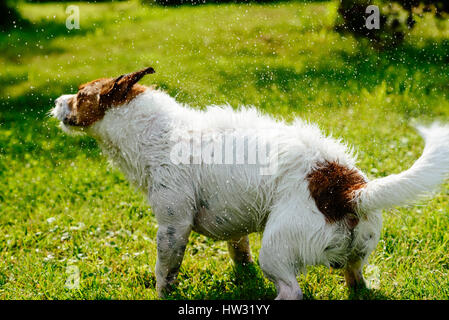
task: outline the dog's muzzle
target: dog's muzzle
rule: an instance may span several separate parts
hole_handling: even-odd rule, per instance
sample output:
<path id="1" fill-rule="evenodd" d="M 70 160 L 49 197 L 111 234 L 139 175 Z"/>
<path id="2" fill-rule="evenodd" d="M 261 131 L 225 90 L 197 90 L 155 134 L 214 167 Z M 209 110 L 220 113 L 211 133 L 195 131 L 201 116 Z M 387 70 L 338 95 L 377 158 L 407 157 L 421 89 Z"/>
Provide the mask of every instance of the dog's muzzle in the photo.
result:
<path id="1" fill-rule="evenodd" d="M 56 118 L 64 124 L 67 125 L 73 125 L 72 121 L 69 116 L 70 112 L 68 103 L 69 99 L 73 97 L 73 95 L 62 95 L 55 100 L 55 106 L 51 111 L 51 115 Z"/>

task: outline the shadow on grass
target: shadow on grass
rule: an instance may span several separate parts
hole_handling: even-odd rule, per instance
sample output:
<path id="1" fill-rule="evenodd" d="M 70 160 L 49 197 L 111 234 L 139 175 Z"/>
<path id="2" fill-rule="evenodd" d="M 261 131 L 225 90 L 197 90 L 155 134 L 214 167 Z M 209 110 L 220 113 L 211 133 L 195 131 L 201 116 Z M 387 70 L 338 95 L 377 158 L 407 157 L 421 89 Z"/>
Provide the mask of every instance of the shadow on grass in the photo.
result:
<path id="1" fill-rule="evenodd" d="M 45 21 L 47 20 L 36 23 L 26 22 L 25 24 L 9 31 L 0 33 L 0 49 L 2 53 L 2 58 L 8 62 L 13 64 L 20 65 L 24 64 L 27 59 L 34 56 L 44 56 L 54 54 L 61 54 L 67 50 L 51 43 L 57 38 L 67 39 L 67 42 L 70 37 L 84 35 L 98 27 L 102 27 L 99 24 L 77 30 L 70 30 L 66 28 L 65 24 L 59 21 Z M 0 74 L 0 95 L 1 99 L 0 104 L 3 110 L 5 107 L 10 110 L 23 111 L 26 106 L 33 106 L 34 111 L 43 108 L 37 104 L 46 100 L 49 91 L 54 86 L 51 82 L 45 87 L 35 89 L 31 89 L 21 97 L 11 100 L 6 98 L 9 88 L 24 82 L 28 81 L 28 72 L 12 73 L 3 70 Z M 57 87 L 62 87 L 58 84 Z"/>
<path id="2" fill-rule="evenodd" d="M 245 266 L 233 266 L 229 273 L 221 274 L 216 274 L 216 270 L 212 268 L 205 271 L 202 275 L 202 279 L 201 286 L 191 286 L 188 274 L 181 272 L 178 278 L 182 284 L 188 283 L 188 287 L 182 286 L 174 286 L 171 294 L 166 298 L 177 300 L 191 299 L 194 300 L 273 300 L 276 296 L 276 291 L 273 285 L 264 277 L 262 272 L 257 263 Z M 349 291 L 347 298 L 349 300 L 391 300 L 392 298 L 384 294 L 381 290 L 373 289 L 363 288 L 356 291 Z M 306 285 L 303 289 L 304 300 L 315 300 L 316 298 Z M 153 276 L 150 286 L 155 288 L 156 284 Z"/>
<path id="3" fill-rule="evenodd" d="M 274 286 L 267 282 L 259 266 L 255 264 L 251 264 L 246 266 L 240 265 L 234 265 L 232 272 L 231 277 L 236 288 L 236 293 L 233 299 L 274 299 L 276 295 L 275 291 Z"/>
<path id="4" fill-rule="evenodd" d="M 201 274 L 201 286 L 193 288 L 189 285 L 186 287 L 175 287 L 173 291 L 168 298 L 173 299 L 214 300 L 271 300 L 275 298 L 276 294 L 274 287 L 264 277 L 259 267 L 255 264 L 243 266 L 234 266 L 227 272 L 223 274 L 217 274 L 217 271 L 212 268 L 208 269 Z M 179 277 L 181 283 L 190 283 L 188 275 L 182 272 Z"/>
<path id="5" fill-rule="evenodd" d="M 449 41 L 443 41 L 437 45 L 429 41 L 423 48 L 418 48 L 409 44 L 406 44 L 396 50 L 387 51 L 378 54 L 359 45 L 360 49 L 353 52 L 341 51 L 336 52 L 335 59 L 323 59 L 321 63 L 317 66 L 307 67 L 304 73 L 298 74 L 298 79 L 308 79 L 315 80 L 321 84 L 329 84 L 339 86 L 344 85 L 351 81 L 365 87 L 377 85 L 384 81 L 397 81 L 401 84 L 398 87 L 398 93 L 404 92 L 406 88 L 404 84 L 405 76 L 411 76 L 419 72 L 424 75 L 437 72 L 429 69 L 439 67 L 449 70 Z M 438 72 L 439 79 L 427 79 L 430 81 L 425 81 L 425 85 L 417 88 L 428 94 L 433 85 L 436 80 L 441 80 L 440 86 L 443 82 L 443 72 Z M 287 80 L 292 79 L 292 74 L 287 72 Z M 335 65 L 335 60 L 340 63 Z M 285 81 L 283 77 L 279 78 Z"/>
<path id="6" fill-rule="evenodd" d="M 360 49 L 353 52 L 341 51 L 336 52 L 337 60 L 344 63 L 336 67 L 331 59 L 322 62 L 318 67 L 309 68 L 301 76 L 306 78 L 319 79 L 323 83 L 333 83 L 342 85 L 352 80 L 356 81 L 364 85 L 376 85 L 383 81 L 398 81 L 402 83 L 405 75 L 410 76 L 417 73 L 426 74 L 437 73 L 439 79 L 427 79 L 430 81 L 425 81 L 426 86 L 417 88 L 428 94 L 432 86 L 428 83 L 441 80 L 448 75 L 439 68 L 449 69 L 449 40 L 444 40 L 437 44 L 429 41 L 422 48 L 418 48 L 410 44 L 405 44 L 396 50 L 385 51 L 381 53 L 377 53 L 359 44 Z M 403 86 L 398 86 L 398 93 L 404 92 L 406 88 Z"/>
<path id="7" fill-rule="evenodd" d="M 382 292 L 380 290 L 374 289 L 363 288 L 356 292 L 354 291 L 350 291 L 348 297 L 349 300 L 391 300 L 392 298 L 386 295 Z"/>
<path id="8" fill-rule="evenodd" d="M 32 87 L 23 94 L 19 96 L 11 97 L 7 95 L 8 85 L 11 86 L 27 81 L 27 74 L 22 74 L 16 77 L 18 78 L 4 77 L 0 77 L 0 87 L 3 85 L 3 88 L 0 88 L 0 115 L 5 114 L 12 119 L 16 118 L 31 117 L 35 119 L 42 119 L 46 116 L 50 109 L 54 107 L 54 102 L 57 97 L 63 94 L 76 93 L 79 82 L 70 83 L 70 80 L 60 81 L 50 81 L 43 85 L 35 87 Z"/>
<path id="9" fill-rule="evenodd" d="M 231 79 L 228 85 L 231 90 L 238 87 L 242 84 L 233 83 L 232 79 L 252 80 L 258 89 L 264 89 L 275 85 L 282 90 L 287 92 L 297 89 L 297 85 L 301 82 L 306 82 L 334 86 L 340 88 L 351 81 L 363 87 L 379 84 L 383 81 L 401 81 L 404 75 L 411 75 L 418 72 L 424 75 L 438 72 L 439 85 L 443 85 L 443 79 L 446 86 L 437 89 L 447 90 L 447 74 L 443 69 L 449 70 L 449 40 L 445 40 L 438 43 L 428 42 L 421 49 L 409 44 L 405 44 L 397 49 L 380 53 L 365 47 L 360 43 L 357 49 L 350 52 L 342 50 L 335 51 L 332 57 L 327 56 L 316 63 L 306 65 L 303 71 L 298 71 L 293 67 L 281 65 L 277 66 L 256 65 L 252 64 L 240 69 L 243 74 L 235 75 L 236 68 L 229 71 L 224 70 L 220 72 L 221 77 Z M 428 93 L 436 79 L 430 78 L 425 79 L 426 86 L 417 88 Z M 223 89 L 228 89 L 227 82 L 224 82 Z M 400 92 L 404 91 L 405 87 L 399 87 Z"/>
<path id="10" fill-rule="evenodd" d="M 242 88 L 252 84 L 261 92 L 265 92 L 261 97 L 283 95 L 284 101 L 278 101 L 293 107 L 306 105 L 312 101 L 319 101 L 325 99 L 332 99 L 331 107 L 340 100 L 334 98 L 343 95 L 360 95 L 363 88 L 370 94 L 379 86 L 386 85 L 386 94 L 393 94 L 409 103 L 397 103 L 397 111 L 409 117 L 417 117 L 424 114 L 431 115 L 435 106 L 429 105 L 427 100 L 417 104 L 416 98 L 447 95 L 449 88 L 447 77 L 449 73 L 449 40 L 444 40 L 437 43 L 429 41 L 420 47 L 407 43 L 396 49 L 379 53 L 359 43 L 358 47 L 351 50 L 334 50 L 331 56 L 325 56 L 321 59 L 312 59 L 300 69 L 292 65 L 271 64 L 268 69 L 266 64 L 243 64 L 235 68 L 220 71 L 220 75 L 223 80 L 218 88 L 223 95 L 232 96 Z M 307 56 L 312 56 L 314 52 L 304 53 L 303 60 L 308 61 Z M 276 101 L 266 101 L 267 105 L 277 103 Z M 307 97 L 300 93 L 307 89 Z"/>
<path id="11" fill-rule="evenodd" d="M 49 55 L 55 53 L 62 53 L 66 51 L 60 47 L 52 46 L 51 42 L 57 38 L 68 38 L 74 36 L 84 35 L 94 29 L 93 26 L 70 30 L 66 28 L 65 24 L 58 21 L 42 21 L 38 23 L 28 23 L 25 25 L 9 31 L 0 33 L 0 48 L 2 51 L 3 58 L 12 63 L 20 63 L 27 57 L 39 55 Z"/>

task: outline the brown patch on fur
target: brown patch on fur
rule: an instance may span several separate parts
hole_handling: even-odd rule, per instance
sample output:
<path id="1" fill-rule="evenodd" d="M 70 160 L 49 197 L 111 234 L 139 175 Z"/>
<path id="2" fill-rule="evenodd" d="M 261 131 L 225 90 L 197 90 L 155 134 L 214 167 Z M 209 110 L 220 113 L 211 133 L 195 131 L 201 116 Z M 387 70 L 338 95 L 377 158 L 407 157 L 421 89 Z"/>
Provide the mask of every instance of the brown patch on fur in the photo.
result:
<path id="1" fill-rule="evenodd" d="M 319 210 L 323 213 L 327 222 L 331 223 L 344 220 L 349 228 L 353 229 L 358 223 L 358 218 L 356 214 L 355 207 L 353 200 L 355 191 L 365 186 L 366 182 L 364 178 L 359 172 L 354 169 L 350 169 L 335 162 L 325 162 L 318 165 L 317 169 L 314 169 L 307 177 L 309 184 L 309 191 Z"/>
<path id="2" fill-rule="evenodd" d="M 125 104 L 131 101 L 138 95 L 144 92 L 148 88 L 137 83 L 144 75 L 154 73 L 154 69 L 150 67 L 132 73 L 120 76 L 116 78 L 103 78 L 91 81 L 87 83 L 80 85 L 78 93 L 69 102 L 70 114 L 65 123 L 69 125 L 86 127 L 103 118 L 106 111 L 113 106 L 117 106 Z"/>

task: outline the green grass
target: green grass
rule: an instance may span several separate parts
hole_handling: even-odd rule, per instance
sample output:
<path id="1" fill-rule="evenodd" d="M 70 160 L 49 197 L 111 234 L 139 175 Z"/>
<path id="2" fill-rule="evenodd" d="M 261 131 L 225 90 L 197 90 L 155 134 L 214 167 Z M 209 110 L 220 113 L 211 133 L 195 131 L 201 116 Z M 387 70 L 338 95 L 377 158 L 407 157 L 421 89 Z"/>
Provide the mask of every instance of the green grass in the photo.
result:
<path id="1" fill-rule="evenodd" d="M 326 130 L 354 145 L 359 155 L 359 166 L 372 178 L 399 172 L 409 167 L 422 151 L 423 143 L 409 124 L 418 121 L 449 120 L 449 22 L 423 17 L 402 48 L 380 54 L 363 42 L 335 33 L 332 28 L 336 15 L 337 1 L 326 2 L 255 5 L 210 5 L 174 8 L 142 7 L 138 3 L 80 4 L 81 29 L 69 31 L 65 28 L 65 6 L 57 4 L 20 5 L 20 12 L 33 23 L 30 27 L 0 35 L 0 299 L 156 299 L 154 273 L 157 223 L 142 195 L 130 186 L 118 170 L 109 167 L 94 141 L 86 137 L 70 137 L 59 131 L 56 121 L 46 116 L 54 98 L 64 93 L 74 92 L 78 84 L 100 77 L 117 75 L 152 65 L 158 72 L 141 80 L 145 85 L 156 84 L 181 101 L 200 107 L 213 103 L 251 104 L 270 114 L 288 120 L 300 116 L 317 123 Z M 363 293 L 366 299 L 447 299 L 449 295 L 448 267 L 449 189 L 447 184 L 436 198 L 421 205 L 384 213 L 384 229 L 377 249 L 370 258 L 366 275 L 370 273 L 374 290 Z M 223 243 L 193 233 L 179 277 L 179 284 L 171 299 L 240 299 L 275 298 L 274 286 L 263 277 L 259 267 L 235 271 Z M 307 276 L 298 278 L 307 299 L 351 299 L 341 275 L 322 267 L 311 267 Z M 69 265 L 78 266 L 80 273 L 80 289 L 64 288 Z M 256 259 L 260 245 L 260 235 L 250 235 Z"/>

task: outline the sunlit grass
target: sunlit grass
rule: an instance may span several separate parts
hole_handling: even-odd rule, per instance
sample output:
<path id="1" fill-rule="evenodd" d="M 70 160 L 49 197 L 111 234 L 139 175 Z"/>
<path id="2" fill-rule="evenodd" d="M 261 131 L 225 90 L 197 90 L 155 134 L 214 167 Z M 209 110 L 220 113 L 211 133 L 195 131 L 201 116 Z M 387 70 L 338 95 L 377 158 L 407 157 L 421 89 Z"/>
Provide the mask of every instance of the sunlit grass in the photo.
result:
<path id="1" fill-rule="evenodd" d="M 423 142 L 408 124 L 418 121 L 449 120 L 449 58 L 448 24 L 425 17 L 400 49 L 378 54 L 365 43 L 333 32 L 337 3 L 326 2 L 255 5 L 210 5 L 178 8 L 142 7 L 138 3 L 80 4 L 81 29 L 68 31 L 65 27 L 65 4 L 21 4 L 21 13 L 35 25 L 0 35 L 0 282 L 0 298 L 31 299 L 156 299 L 153 270 L 156 256 L 155 233 L 158 225 L 143 196 L 128 184 L 121 173 L 109 167 L 94 142 L 90 138 L 65 136 L 57 127 L 57 122 L 46 117 L 55 97 L 75 91 L 79 83 L 105 76 L 114 76 L 152 65 L 157 73 L 142 79 L 143 84 L 156 84 L 182 101 L 200 108 L 212 103 L 251 104 L 272 115 L 290 120 L 297 115 L 320 124 L 325 131 L 344 138 L 358 150 L 360 167 L 371 177 L 385 176 L 408 168 L 422 151 Z M 380 274 L 378 288 L 365 298 L 400 299 L 444 299 L 449 297 L 449 255 L 447 251 L 449 219 L 448 187 L 435 198 L 419 206 L 386 213 L 382 238 L 369 263 Z M 224 244 L 193 234 L 179 277 L 179 286 L 171 298 L 250 299 L 275 297 L 274 287 L 263 278 L 259 268 L 234 271 Z M 316 266 L 300 281 L 307 299 L 345 299 L 349 297 L 341 274 Z M 65 289 L 66 268 L 71 265 L 79 267 L 81 277 L 79 290 Z M 260 244 L 260 235 L 251 235 L 256 258 Z"/>

